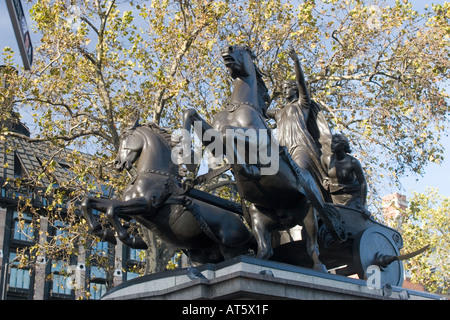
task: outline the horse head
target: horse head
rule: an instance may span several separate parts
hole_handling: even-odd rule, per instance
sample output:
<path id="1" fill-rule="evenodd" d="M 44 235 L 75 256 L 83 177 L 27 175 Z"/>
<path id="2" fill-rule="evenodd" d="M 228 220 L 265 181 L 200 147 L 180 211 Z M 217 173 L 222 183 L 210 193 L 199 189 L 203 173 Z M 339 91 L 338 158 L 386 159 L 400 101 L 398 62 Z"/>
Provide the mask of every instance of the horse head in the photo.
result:
<path id="1" fill-rule="evenodd" d="M 257 57 L 247 45 L 236 45 L 232 46 L 230 45 L 224 47 L 221 52 L 223 58 L 226 66 L 230 71 L 233 78 L 242 77 L 247 77 L 251 76 L 255 74 L 256 70 L 253 60 Z"/>
<path id="2" fill-rule="evenodd" d="M 263 79 L 263 74 L 254 62 L 256 56 L 252 50 L 246 45 L 237 45 L 231 46 L 229 45 L 224 47 L 221 52 L 225 65 L 230 71 L 231 75 L 234 80 L 238 78 L 242 80 L 239 84 L 235 84 L 231 99 L 232 102 L 247 102 L 260 107 L 264 115 L 270 103 L 270 96 L 268 93 L 268 89 Z"/>
<path id="3" fill-rule="evenodd" d="M 134 162 L 139 158 L 144 142 L 141 136 L 136 133 L 136 129 L 140 127 L 137 119 L 133 124 L 125 129 L 122 133 L 120 137 L 119 148 L 114 162 L 114 166 L 116 170 L 121 171 L 125 169 L 130 170 Z"/>

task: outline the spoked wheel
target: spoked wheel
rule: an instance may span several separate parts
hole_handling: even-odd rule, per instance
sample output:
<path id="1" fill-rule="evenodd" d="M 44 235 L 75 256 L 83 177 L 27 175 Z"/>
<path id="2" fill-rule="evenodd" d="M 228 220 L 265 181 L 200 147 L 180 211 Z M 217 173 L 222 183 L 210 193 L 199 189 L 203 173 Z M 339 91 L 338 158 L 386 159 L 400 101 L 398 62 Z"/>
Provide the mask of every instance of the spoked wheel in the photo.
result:
<path id="1" fill-rule="evenodd" d="M 357 267 L 360 277 L 363 275 L 365 279 L 375 277 L 373 269 L 368 273 L 369 266 L 376 265 L 380 268 L 380 286 L 381 288 L 388 284 L 392 286 L 401 286 L 403 282 L 404 271 L 402 261 L 396 260 L 385 266 L 379 264 L 379 257 L 388 255 L 391 256 L 399 256 L 399 247 L 396 242 L 402 243 L 397 238 L 399 234 L 390 232 L 379 227 L 375 226 L 374 227 L 370 227 L 359 234 L 354 243 L 354 262 Z"/>

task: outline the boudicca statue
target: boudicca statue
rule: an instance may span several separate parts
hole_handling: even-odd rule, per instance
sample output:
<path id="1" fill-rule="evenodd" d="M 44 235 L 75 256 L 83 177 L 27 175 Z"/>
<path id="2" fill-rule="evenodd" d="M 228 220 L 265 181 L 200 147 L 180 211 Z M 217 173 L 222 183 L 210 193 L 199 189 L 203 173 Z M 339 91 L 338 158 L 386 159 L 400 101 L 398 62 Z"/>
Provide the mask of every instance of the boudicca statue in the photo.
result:
<path id="1" fill-rule="evenodd" d="M 331 230 L 338 238 L 346 236 L 335 230 L 329 221 L 321 192 L 312 175 L 307 169 L 298 166 L 287 151 L 286 147 L 273 146 L 274 137 L 266 122 L 267 105 L 264 98 L 268 91 L 261 74 L 254 61 L 255 56 L 248 46 L 235 45 L 225 47 L 222 51 L 222 56 L 233 80 L 233 89 L 228 106 L 214 116 L 212 124 L 207 123 L 194 109 L 187 110 L 184 114 L 184 129 L 189 130 L 195 121 L 201 123 L 203 132 L 214 130 L 222 135 L 222 142 L 231 165 L 240 195 L 251 204 L 249 208 L 250 219 L 249 223 L 258 244 L 257 258 L 269 259 L 273 254 L 271 236 L 274 231 L 288 229 L 298 225 L 302 225 L 305 231 L 307 251 L 315 269 L 326 272 L 326 268 L 320 260 L 319 255 L 319 246 L 317 240 L 317 216 L 319 215 L 331 226 Z M 276 170 L 264 175 L 262 171 L 268 164 L 262 159 L 261 150 L 270 150 L 270 154 L 278 154 Z M 252 162 L 249 156 L 255 153 L 239 154 L 238 148 L 233 148 L 235 140 L 243 139 L 246 145 L 256 144 L 256 148 L 258 157 Z M 207 147 L 212 142 L 201 138 L 203 144 Z M 242 133 L 253 132 L 256 136 L 247 135 Z M 217 148 L 211 152 L 217 152 Z"/>
<path id="2" fill-rule="evenodd" d="M 245 44 L 224 47 L 221 54 L 233 80 L 233 89 L 228 105 L 215 115 L 211 124 L 201 118 L 195 109 L 184 110 L 182 129 L 188 133 L 179 140 L 169 138 L 171 133 L 152 123 L 140 125 L 137 121 L 122 132 L 115 164 L 116 170 L 129 170 L 135 165 L 137 173 L 125 188 L 121 199 L 103 199 L 87 196 L 82 202 L 81 208 L 92 232 L 102 239 L 116 244 L 116 235 L 125 244 L 133 248 L 147 248 L 145 242 L 139 236 L 130 236 L 122 224 L 122 220 L 134 220 L 157 234 L 163 241 L 186 252 L 194 264 L 215 263 L 240 255 L 256 253 L 256 258 L 273 260 L 308 267 L 323 272 L 333 268 L 341 275 L 358 274 L 361 278 L 366 276 L 368 266 L 375 265 L 381 269 L 382 284 L 401 285 L 403 278 L 402 260 L 422 251 L 406 255 L 398 255 L 403 244 L 400 233 L 376 221 L 363 210 L 365 206 L 365 181 L 360 164 L 348 154 L 347 142 L 343 136 L 335 135 L 332 140 L 330 131 L 318 106 L 310 97 L 298 59 L 292 48 L 289 53 L 294 62 L 297 80 L 294 87 L 285 86 L 286 105 L 280 110 L 268 110 L 268 90 L 263 80 L 263 75 L 256 65 L 254 52 Z M 200 191 L 179 174 L 179 165 L 173 162 L 174 144 L 190 145 L 192 125 L 204 145 L 214 157 L 226 157 L 235 179 L 240 196 L 251 205 L 238 204 Z M 297 225 L 303 226 L 303 240 L 283 242 L 272 242 L 276 235 Z M 268 117 L 276 118 L 281 140 L 276 140 L 267 124 Z M 94 209 L 105 213 L 113 229 L 101 225 L 93 213 Z M 328 187 L 335 203 L 328 202 L 326 190 L 322 186 L 322 179 L 328 180 Z M 190 158 L 191 150 L 183 150 Z"/>
<path id="3" fill-rule="evenodd" d="M 319 105 L 311 98 L 298 57 L 293 48 L 289 48 L 289 55 L 294 63 L 294 68 L 296 77 L 296 81 L 284 81 L 282 87 L 282 93 L 287 102 L 278 109 L 270 109 L 267 113 L 269 117 L 275 119 L 277 127 L 277 138 L 281 146 L 286 146 L 292 158 L 298 166 L 310 172 L 315 182 L 321 189 L 323 197 L 326 201 L 330 200 L 326 191 L 322 187 L 322 182 L 328 176 L 322 164 L 321 159 L 330 157 L 331 151 L 331 132 Z"/>

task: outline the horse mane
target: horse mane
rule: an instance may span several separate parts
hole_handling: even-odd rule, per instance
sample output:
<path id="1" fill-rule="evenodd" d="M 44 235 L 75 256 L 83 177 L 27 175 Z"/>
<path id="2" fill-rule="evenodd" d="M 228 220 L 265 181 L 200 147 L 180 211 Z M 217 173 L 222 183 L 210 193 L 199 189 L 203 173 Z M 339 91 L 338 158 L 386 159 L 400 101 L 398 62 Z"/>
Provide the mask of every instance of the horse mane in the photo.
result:
<path id="1" fill-rule="evenodd" d="M 263 110 L 263 113 L 266 117 L 266 112 L 269 107 L 270 103 L 270 98 L 269 91 L 263 79 L 264 74 L 260 70 L 255 63 L 253 63 L 255 68 L 256 74 L 257 83 L 258 97 L 258 101 L 260 106 Z"/>
<path id="2" fill-rule="evenodd" d="M 147 127 L 156 133 L 162 136 L 164 139 L 168 144 L 171 150 L 177 143 L 177 142 L 172 140 L 172 131 L 169 130 L 169 129 L 162 127 L 157 124 L 153 122 L 149 122 L 144 124 L 143 125 Z"/>
<path id="3" fill-rule="evenodd" d="M 160 126 L 154 122 L 149 122 L 142 125 L 147 127 L 154 132 L 160 135 L 167 143 L 171 150 L 179 143 L 177 142 L 172 140 L 172 131 L 166 128 Z M 178 171 L 178 175 L 182 178 L 186 176 L 187 172 L 187 170 L 182 166 L 178 164 L 177 163 Z"/>

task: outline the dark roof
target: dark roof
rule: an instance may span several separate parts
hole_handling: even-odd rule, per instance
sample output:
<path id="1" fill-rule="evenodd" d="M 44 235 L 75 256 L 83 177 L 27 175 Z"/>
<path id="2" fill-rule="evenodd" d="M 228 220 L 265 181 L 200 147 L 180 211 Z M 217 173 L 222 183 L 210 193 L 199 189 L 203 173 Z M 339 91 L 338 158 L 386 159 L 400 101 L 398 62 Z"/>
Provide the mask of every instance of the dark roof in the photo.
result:
<path id="1" fill-rule="evenodd" d="M 12 180 L 16 178 L 15 173 L 15 169 L 19 165 L 22 169 L 24 179 L 25 178 L 31 178 L 32 173 L 36 173 L 42 170 L 42 165 L 45 160 L 53 159 L 55 162 L 55 170 L 53 173 L 53 179 L 49 177 L 45 177 L 41 180 L 44 186 L 48 185 L 55 178 L 57 183 L 61 184 L 67 177 L 67 169 L 68 165 L 65 159 L 67 152 L 66 150 L 61 151 L 57 150 L 48 143 L 30 143 L 25 139 L 17 137 L 9 136 L 7 140 L 0 142 L 0 168 L 2 167 L 3 171 L 0 177 L 6 180 Z"/>
<path id="2" fill-rule="evenodd" d="M 36 176 L 43 171 L 43 164 L 50 160 L 54 160 L 54 170 L 51 175 L 43 176 L 38 182 L 37 187 L 45 190 L 51 183 L 61 186 L 70 180 L 73 176 L 71 169 L 71 165 L 67 160 L 69 154 L 74 151 L 70 149 L 64 149 L 58 148 L 47 142 L 29 142 L 24 134 L 24 137 L 12 136 L 6 136 L 6 139 L 0 141 L 0 187 L 4 187 L 9 182 L 13 182 L 18 176 L 26 180 Z M 109 197 L 113 196 L 111 190 L 97 182 L 98 189 L 104 196 Z M 83 161 L 93 161 L 93 156 L 82 152 Z"/>

